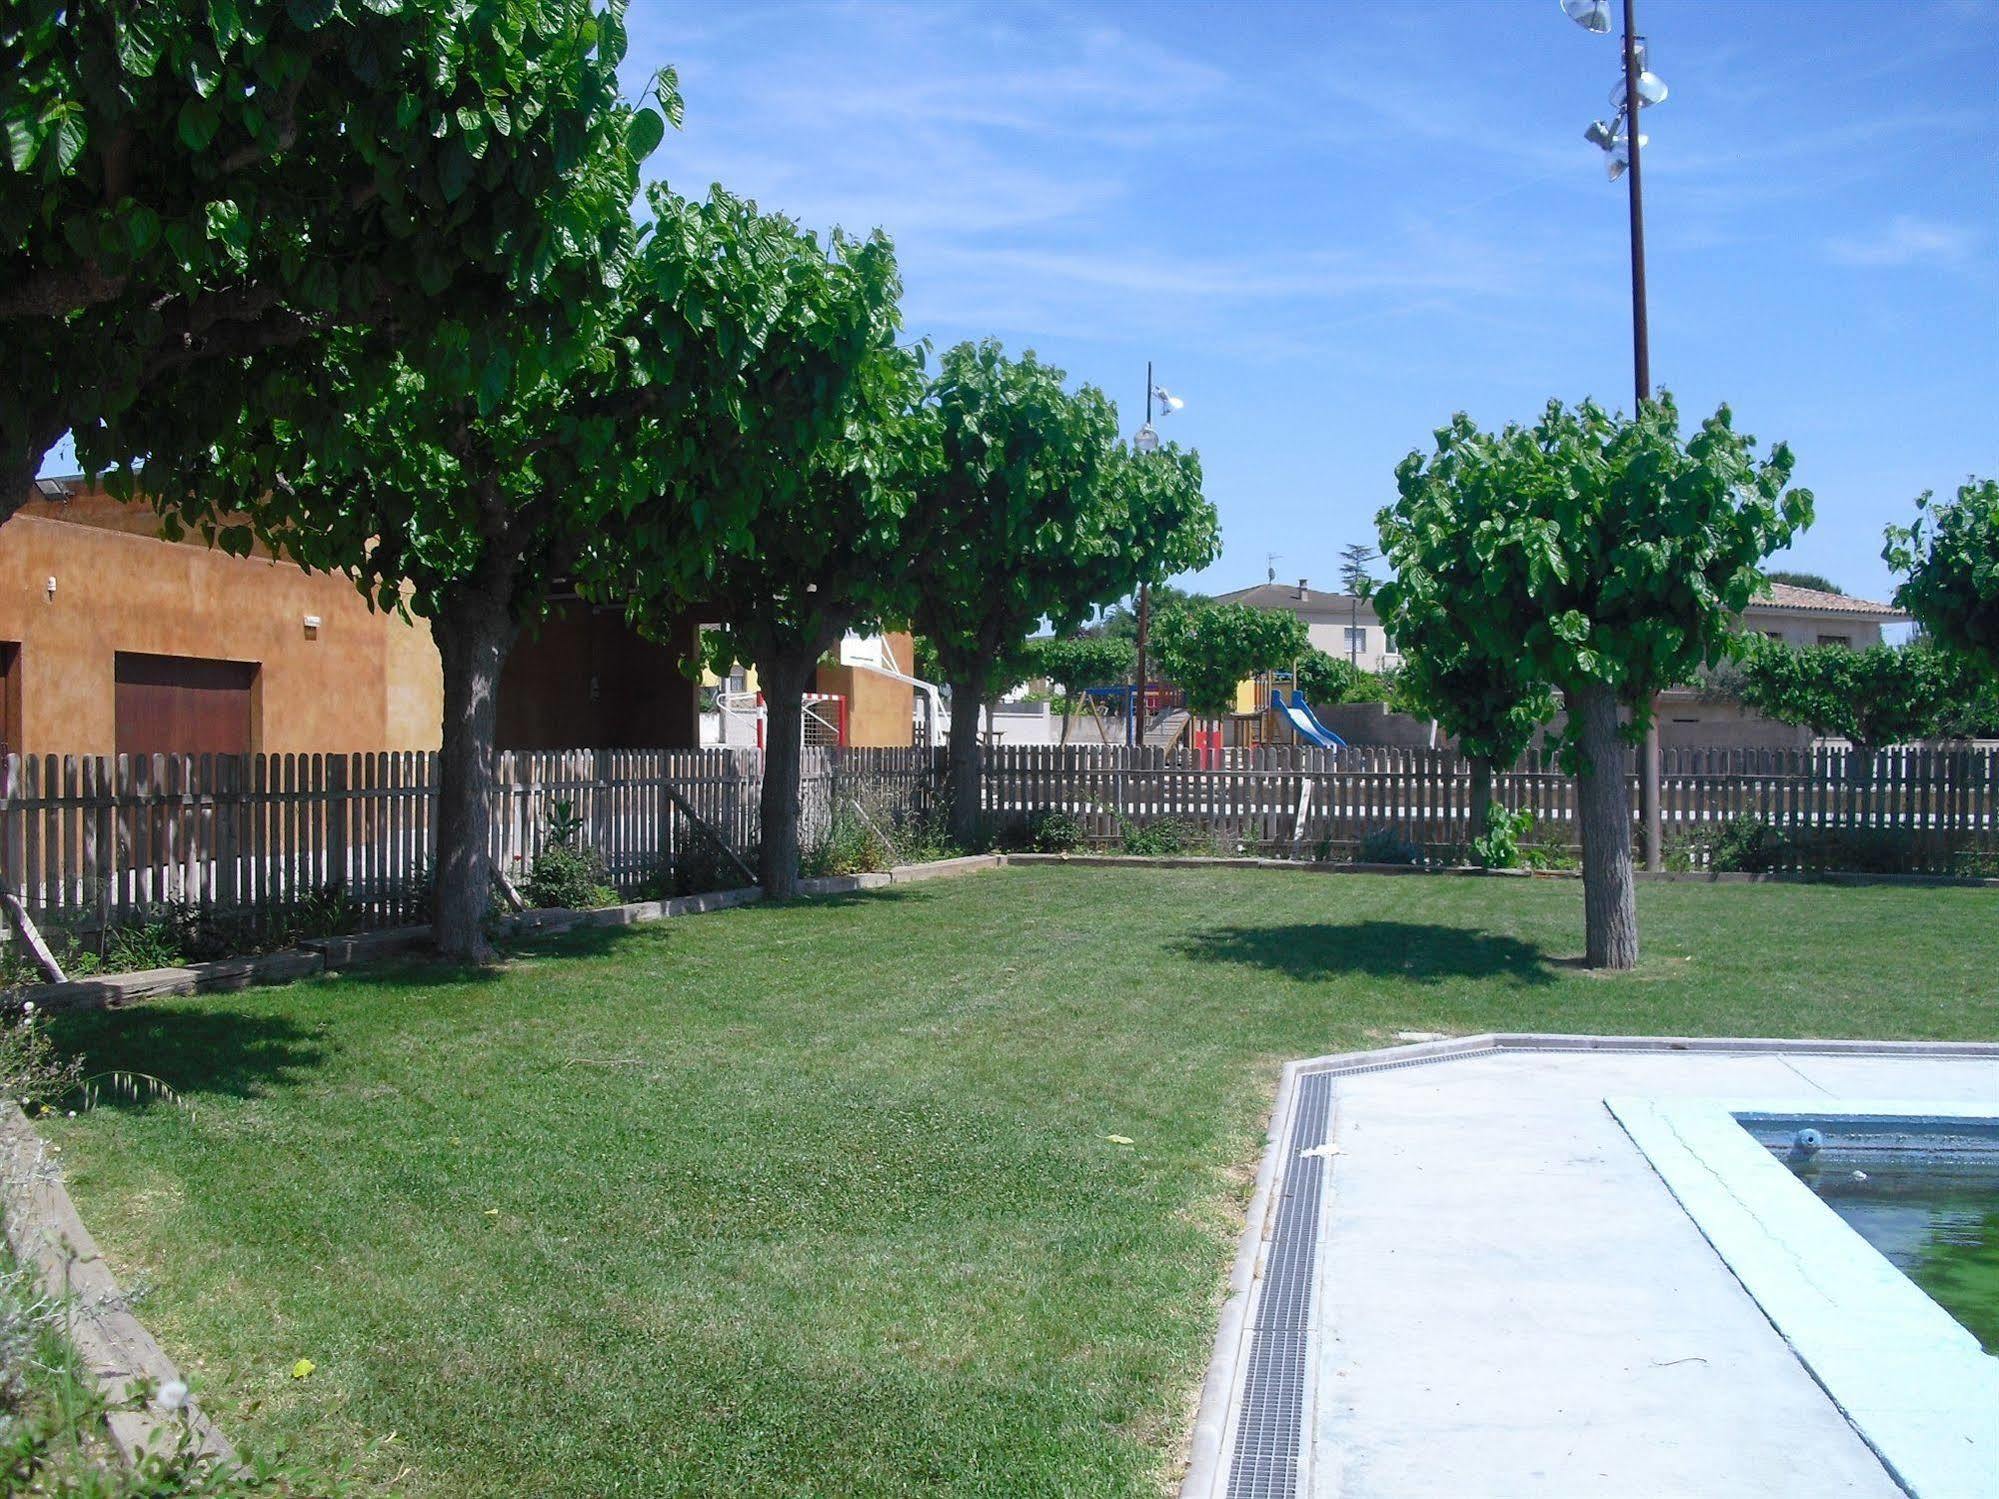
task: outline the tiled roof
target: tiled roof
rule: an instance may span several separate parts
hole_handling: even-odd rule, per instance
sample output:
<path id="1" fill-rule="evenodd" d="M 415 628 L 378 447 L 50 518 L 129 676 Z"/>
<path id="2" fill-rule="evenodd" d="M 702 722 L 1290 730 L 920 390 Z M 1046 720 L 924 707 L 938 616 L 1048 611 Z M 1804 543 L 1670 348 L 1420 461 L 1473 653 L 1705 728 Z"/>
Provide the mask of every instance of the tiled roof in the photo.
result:
<path id="1" fill-rule="evenodd" d="M 1752 601 L 1749 608 L 1820 613 L 1848 614 L 1891 620 L 1907 619 L 1906 614 L 1891 605 L 1840 594 L 1811 589 L 1780 582 L 1767 582 Z"/>

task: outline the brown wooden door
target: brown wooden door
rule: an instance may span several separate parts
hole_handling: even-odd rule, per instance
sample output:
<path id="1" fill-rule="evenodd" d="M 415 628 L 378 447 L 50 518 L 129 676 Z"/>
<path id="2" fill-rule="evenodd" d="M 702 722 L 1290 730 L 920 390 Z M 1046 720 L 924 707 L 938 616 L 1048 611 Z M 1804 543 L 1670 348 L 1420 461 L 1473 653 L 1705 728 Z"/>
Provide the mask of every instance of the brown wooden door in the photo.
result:
<path id="1" fill-rule="evenodd" d="M 252 693 L 259 666 L 250 663 L 120 652 L 116 657 L 115 740 L 118 754 L 250 753 L 252 746 Z"/>

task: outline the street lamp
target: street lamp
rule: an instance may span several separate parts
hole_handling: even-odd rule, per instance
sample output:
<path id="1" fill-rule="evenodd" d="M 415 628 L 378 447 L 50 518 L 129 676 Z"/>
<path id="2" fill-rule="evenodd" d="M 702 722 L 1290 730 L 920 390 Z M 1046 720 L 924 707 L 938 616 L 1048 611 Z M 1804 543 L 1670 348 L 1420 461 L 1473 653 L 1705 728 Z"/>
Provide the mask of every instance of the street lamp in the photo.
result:
<path id="1" fill-rule="evenodd" d="M 1142 578 L 1138 590 L 1135 664 L 1134 709 L 1129 719 L 1128 739 L 1131 744 L 1142 744 L 1144 735 L 1147 676 L 1147 650 L 1149 630 L 1149 582 Z M 1153 365 L 1148 360 L 1146 382 L 1146 420 L 1134 435 L 1132 444 L 1135 451 L 1146 454 L 1157 453 L 1161 438 L 1153 424 L 1155 401 L 1161 419 L 1183 408 L 1185 401 L 1154 382 Z"/>
<path id="2" fill-rule="evenodd" d="M 1651 396 L 1640 153 L 1649 140 L 1637 127 L 1640 111 L 1666 102 L 1667 84 L 1649 69 L 1645 39 L 1635 29 L 1635 0 L 1623 0 L 1622 75 L 1610 91 L 1613 119 L 1593 121 L 1584 138 L 1605 152 L 1608 180 L 1628 179 L 1634 382 L 1638 411 Z M 1647 870 L 1663 869 L 1660 781 L 1661 752 L 1656 700 L 1645 736 L 1640 765 L 1640 799 Z M 1560 0 L 1562 10 L 1572 21 L 1594 34 L 1608 34 L 1611 23 L 1609 0 Z"/>

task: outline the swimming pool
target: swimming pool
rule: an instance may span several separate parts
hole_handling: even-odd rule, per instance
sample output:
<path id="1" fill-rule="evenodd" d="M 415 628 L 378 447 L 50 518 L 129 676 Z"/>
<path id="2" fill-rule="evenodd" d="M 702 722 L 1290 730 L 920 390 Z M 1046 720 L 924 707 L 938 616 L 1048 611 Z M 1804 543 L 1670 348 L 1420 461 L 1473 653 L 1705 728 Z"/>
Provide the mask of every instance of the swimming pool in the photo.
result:
<path id="1" fill-rule="evenodd" d="M 1905 1491 L 1922 1499 L 1999 1494 L 1999 1362 L 1974 1328 L 1989 1315 L 1994 1245 L 1989 1215 L 1999 1212 L 1999 1107 L 1949 1107 L 1902 1102 L 1820 1105 L 1787 1101 L 1619 1097 L 1604 1102 L 1736 1278 Z"/>
<path id="2" fill-rule="evenodd" d="M 1941 1128 L 1892 1128 L 1876 1122 L 1820 1122 L 1807 1116 L 1790 1129 L 1765 1119 L 1750 1132 L 1849 1226 L 1976 1337 L 1987 1354 L 1999 1354 L 1999 1129 L 1980 1129 L 1975 1122 L 1960 1121 Z"/>

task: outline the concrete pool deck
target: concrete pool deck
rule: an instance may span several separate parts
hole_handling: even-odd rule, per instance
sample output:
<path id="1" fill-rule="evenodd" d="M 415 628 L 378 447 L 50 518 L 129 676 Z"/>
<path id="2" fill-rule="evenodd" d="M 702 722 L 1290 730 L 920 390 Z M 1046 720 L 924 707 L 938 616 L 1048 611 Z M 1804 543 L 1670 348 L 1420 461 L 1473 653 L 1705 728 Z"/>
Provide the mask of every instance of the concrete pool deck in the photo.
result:
<path id="1" fill-rule="evenodd" d="M 1325 1059 L 1289 1070 L 1264 1191 L 1264 1248 L 1254 1257 L 1233 1359 L 1226 1325 L 1211 1390 L 1228 1389 L 1205 1452 L 1197 1445 L 1190 1490 L 1246 1496 L 1286 1493 L 1378 1499 L 1424 1496 L 1606 1496 L 1896 1496 L 1904 1492 L 1773 1326 L 1606 1106 L 1606 1098 L 1854 1101 L 1883 1098 L 1999 1108 L 1999 1048 L 1927 1046 L 1881 1055 L 1818 1043 L 1706 1042 L 1691 1050 L 1574 1050 L 1576 1039 L 1518 1037 L 1431 1048 L 1436 1059 Z M 1259 1299 L 1283 1274 L 1285 1208 L 1314 1222 L 1294 1459 L 1273 1458 L 1268 1432 L 1243 1419 L 1245 1386 L 1274 1378 L 1256 1353 Z M 1302 1197 L 1296 1166 L 1318 1164 Z M 1323 1125 L 1297 1120 L 1322 1108 Z"/>

